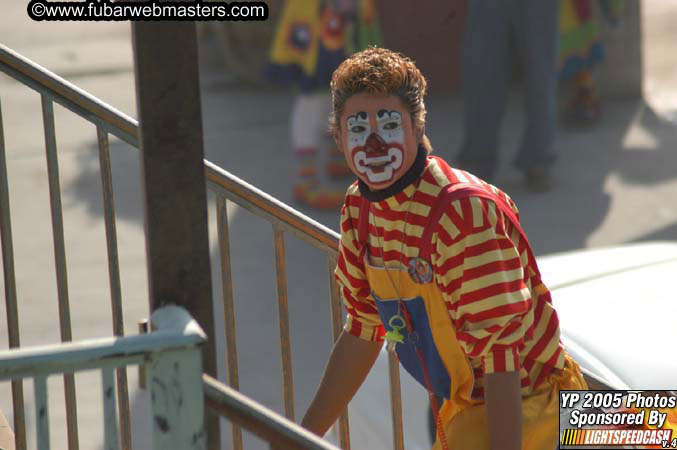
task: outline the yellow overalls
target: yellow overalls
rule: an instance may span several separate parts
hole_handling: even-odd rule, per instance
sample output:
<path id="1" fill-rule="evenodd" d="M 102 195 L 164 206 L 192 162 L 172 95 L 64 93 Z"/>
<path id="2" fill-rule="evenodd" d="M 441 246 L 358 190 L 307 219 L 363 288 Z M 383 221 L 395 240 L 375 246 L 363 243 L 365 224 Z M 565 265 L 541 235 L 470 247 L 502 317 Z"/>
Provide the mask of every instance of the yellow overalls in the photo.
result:
<path id="1" fill-rule="evenodd" d="M 478 450 L 490 449 L 485 404 L 471 398 L 474 380 L 470 364 L 459 343 L 441 292 L 434 281 L 429 260 L 430 249 L 419 249 L 419 257 L 405 262 L 406 268 L 390 268 L 376 267 L 370 264 L 368 251 L 363 252 L 366 275 L 382 321 L 387 331 L 391 331 L 398 321 L 391 322 L 393 316 L 408 317 L 413 327 L 413 333 L 409 333 L 406 328 L 399 329 L 404 339 L 395 346 L 400 361 L 405 369 L 429 391 L 428 384 L 436 395 L 445 399 L 439 413 L 449 449 Z M 564 370 L 554 370 L 532 394 L 523 398 L 523 417 L 522 448 L 531 450 L 556 449 L 558 440 L 559 389 L 587 389 L 577 364 L 566 354 Z M 370 204 L 364 199 L 360 214 L 360 240 L 364 242 Z M 479 194 L 484 197 L 492 198 L 502 210 L 507 205 L 500 205 L 500 198 L 484 193 Z M 433 227 L 428 226 L 429 230 L 424 231 L 421 241 L 424 247 Z M 429 383 L 425 381 L 420 357 L 424 360 L 429 376 Z M 429 223 L 437 223 L 439 213 L 432 210 Z M 439 436 L 432 449 L 442 449 Z M 478 195 L 477 188 L 466 186 L 474 195 Z M 443 206 L 453 199 L 449 194 L 446 202 L 437 202 Z M 462 195 L 459 188 L 456 198 Z"/>

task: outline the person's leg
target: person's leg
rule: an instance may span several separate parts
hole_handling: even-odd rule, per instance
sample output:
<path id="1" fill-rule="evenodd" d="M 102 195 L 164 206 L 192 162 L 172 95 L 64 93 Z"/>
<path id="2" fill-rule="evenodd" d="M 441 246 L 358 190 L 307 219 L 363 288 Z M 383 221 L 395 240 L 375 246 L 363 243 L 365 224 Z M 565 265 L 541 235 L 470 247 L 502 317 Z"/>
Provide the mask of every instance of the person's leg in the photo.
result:
<path id="1" fill-rule="evenodd" d="M 529 187 L 535 190 L 546 190 L 550 188 L 549 170 L 556 158 L 552 150 L 556 124 L 556 71 L 558 54 L 559 24 L 559 15 L 560 5 L 558 0 L 527 0 L 523 2 L 514 2 L 513 28 L 517 39 L 518 50 L 523 56 L 525 79 L 525 97 L 527 122 L 520 149 L 514 162 L 515 166 L 526 174 Z"/>
<path id="2" fill-rule="evenodd" d="M 343 201 L 347 184 L 344 180 L 338 181 L 333 180 L 328 172 L 328 167 L 332 161 L 336 159 L 336 154 L 331 152 L 335 147 L 333 140 L 327 133 L 328 125 L 328 117 L 331 104 L 329 94 L 325 92 L 298 95 L 292 111 L 291 130 L 292 144 L 298 162 L 297 177 L 293 190 L 295 199 L 311 207 L 321 209 L 336 209 L 340 207 Z"/>
<path id="3" fill-rule="evenodd" d="M 572 102 L 568 105 L 566 118 L 570 124 L 584 127 L 596 124 L 601 119 L 601 104 L 590 69 L 582 69 L 574 76 L 575 88 L 575 92 Z"/>
<path id="4" fill-rule="evenodd" d="M 492 178 L 497 165 L 498 141 L 500 123 L 504 109 L 511 72 L 509 11 L 510 5 L 507 0 L 471 0 L 465 24 L 462 59 L 464 130 L 463 144 L 456 160 L 461 168 L 469 170 L 482 178 Z"/>
<path id="5" fill-rule="evenodd" d="M 309 124 L 314 113 L 313 108 L 313 96 L 308 94 L 299 94 L 296 98 L 292 107 L 291 115 L 290 128 L 291 145 L 297 162 L 296 167 L 296 172 L 293 187 L 293 193 L 296 200 L 300 202 L 305 202 L 308 192 L 312 186 L 318 183 L 317 140 L 316 130 Z"/>

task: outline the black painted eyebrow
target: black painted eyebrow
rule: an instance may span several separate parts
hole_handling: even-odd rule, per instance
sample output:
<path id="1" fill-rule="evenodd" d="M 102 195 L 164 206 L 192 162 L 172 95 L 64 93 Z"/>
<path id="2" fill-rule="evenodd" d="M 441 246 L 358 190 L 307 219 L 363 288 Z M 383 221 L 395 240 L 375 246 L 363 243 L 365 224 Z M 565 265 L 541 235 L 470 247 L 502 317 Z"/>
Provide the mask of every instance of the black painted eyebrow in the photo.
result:
<path id="1" fill-rule="evenodd" d="M 377 116 L 378 118 L 382 118 L 387 115 L 389 117 L 394 115 L 401 116 L 400 112 L 396 110 L 390 110 L 382 109 L 377 112 Z"/>
<path id="2" fill-rule="evenodd" d="M 357 120 L 364 120 L 366 121 L 368 117 L 368 115 L 366 112 L 362 111 L 358 112 L 355 115 L 349 116 L 346 118 L 346 122 L 352 119 Z"/>

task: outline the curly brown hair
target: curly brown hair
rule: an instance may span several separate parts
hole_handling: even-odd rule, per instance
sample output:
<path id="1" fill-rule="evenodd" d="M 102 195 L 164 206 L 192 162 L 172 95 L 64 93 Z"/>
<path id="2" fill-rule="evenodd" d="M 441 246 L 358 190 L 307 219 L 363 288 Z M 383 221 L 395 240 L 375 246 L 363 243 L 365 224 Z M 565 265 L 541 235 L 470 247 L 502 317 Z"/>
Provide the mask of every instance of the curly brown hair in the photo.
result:
<path id="1" fill-rule="evenodd" d="M 387 49 L 375 47 L 370 47 L 362 51 L 354 54 L 341 63 L 333 74 L 330 86 L 332 96 L 333 110 L 329 119 L 329 129 L 333 136 L 338 136 L 340 129 L 339 119 L 347 99 L 356 94 L 361 93 L 383 94 L 387 96 L 394 95 L 399 97 L 411 115 L 413 127 L 423 138 L 423 143 L 430 152 L 429 140 L 423 134 L 425 124 L 426 110 L 424 101 L 427 85 L 424 77 L 411 59 L 399 53 Z"/>

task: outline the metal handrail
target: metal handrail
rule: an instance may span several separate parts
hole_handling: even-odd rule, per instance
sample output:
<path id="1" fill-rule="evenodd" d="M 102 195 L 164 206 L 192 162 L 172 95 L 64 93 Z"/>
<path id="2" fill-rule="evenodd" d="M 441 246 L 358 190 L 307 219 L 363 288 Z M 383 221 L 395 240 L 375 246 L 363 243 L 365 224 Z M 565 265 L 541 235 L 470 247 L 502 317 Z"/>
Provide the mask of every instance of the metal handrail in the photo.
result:
<path id="1" fill-rule="evenodd" d="M 202 374 L 203 385 L 207 407 L 212 410 L 226 417 L 271 443 L 286 448 L 317 450 L 339 450 L 337 447 L 313 434 L 277 413 L 253 401 L 242 394 L 208 375 Z"/>
<path id="2" fill-rule="evenodd" d="M 139 125 L 137 121 L 55 74 L 19 54 L 0 43 L 0 69 L 11 77 L 19 80 L 42 94 L 47 94 L 56 102 L 77 114 L 101 126 L 107 131 L 131 145 L 138 148 Z M 205 171 L 210 187 L 215 188 L 240 206 L 255 213 L 270 218 L 294 234 L 321 249 L 337 252 L 339 235 L 331 230 L 233 175 L 205 159 Z"/>
<path id="3" fill-rule="evenodd" d="M 152 321 L 156 328 L 152 333 L 122 337 L 104 337 L 66 343 L 36 346 L 19 349 L 0 351 L 0 381 L 17 377 L 26 377 L 43 376 L 72 371 L 84 371 L 105 366 L 109 368 L 127 365 L 147 364 L 150 359 L 147 354 L 165 352 L 172 350 L 187 348 L 199 345 L 205 341 L 206 336 L 196 321 L 181 307 L 170 305 L 154 311 Z"/>
<path id="4" fill-rule="evenodd" d="M 138 147 L 138 121 L 117 110 L 59 76 L 19 54 L 4 45 L 0 44 L 0 69 L 11 77 L 20 81 L 42 94 L 46 94 L 53 98 L 59 104 L 88 120 L 102 126 L 107 131 L 133 146 Z"/>
<path id="5" fill-rule="evenodd" d="M 260 216 L 270 219 L 298 237 L 316 247 L 335 255 L 338 251 L 339 234 L 273 197 L 205 159 L 205 173 L 210 187 L 238 205 Z"/>
<path id="6" fill-rule="evenodd" d="M 164 427 L 154 426 L 152 449 L 164 449 L 205 448 L 203 412 L 204 401 L 200 376 L 201 368 L 201 348 L 207 337 L 196 321 L 183 308 L 173 305 L 168 305 L 155 310 L 151 318 L 155 331 L 149 334 L 121 337 L 110 337 L 0 351 L 0 381 L 32 378 L 35 391 L 37 448 L 50 449 L 50 444 L 47 378 L 52 375 L 97 369 L 101 372 L 104 421 L 104 446 L 108 449 L 118 449 L 118 428 L 116 416 L 116 392 L 114 386 L 114 369 L 131 365 L 148 365 L 153 377 L 151 401 L 152 417 L 163 419 Z M 196 436 L 201 436 L 201 440 L 196 441 Z"/>

